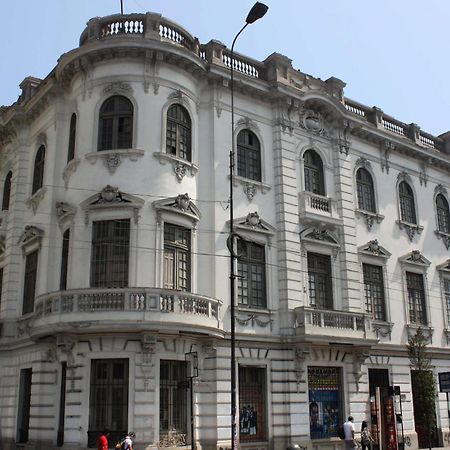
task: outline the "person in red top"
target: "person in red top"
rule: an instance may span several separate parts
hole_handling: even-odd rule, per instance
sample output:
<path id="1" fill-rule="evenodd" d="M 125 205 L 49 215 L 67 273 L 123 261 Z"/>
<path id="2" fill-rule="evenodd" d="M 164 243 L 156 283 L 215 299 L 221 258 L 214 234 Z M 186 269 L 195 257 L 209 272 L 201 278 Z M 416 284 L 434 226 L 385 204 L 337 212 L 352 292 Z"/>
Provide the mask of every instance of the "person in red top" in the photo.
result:
<path id="1" fill-rule="evenodd" d="M 109 430 L 104 430 L 102 434 L 98 437 L 96 442 L 97 444 L 97 449 L 100 450 L 108 450 L 108 437 L 110 434 Z"/>

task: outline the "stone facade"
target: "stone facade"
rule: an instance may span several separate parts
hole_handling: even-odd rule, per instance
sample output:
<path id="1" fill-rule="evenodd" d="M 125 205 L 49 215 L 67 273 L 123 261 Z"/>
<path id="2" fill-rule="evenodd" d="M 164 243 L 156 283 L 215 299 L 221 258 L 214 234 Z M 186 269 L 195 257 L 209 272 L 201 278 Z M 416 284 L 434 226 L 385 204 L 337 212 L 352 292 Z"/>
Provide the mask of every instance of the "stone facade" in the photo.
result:
<path id="1" fill-rule="evenodd" d="M 87 448 L 104 426 L 117 433 L 134 430 L 137 448 L 189 446 L 192 439 L 189 423 L 193 415 L 195 445 L 203 450 L 230 447 L 230 311 L 228 234 L 229 226 L 229 152 L 231 147 L 230 50 L 216 40 L 202 46 L 188 31 L 155 13 L 93 18 L 81 35 L 79 47 L 63 55 L 46 79 L 25 78 L 19 102 L 0 110 L 0 187 L 3 200 L 0 228 L 0 439 L 7 448 Z M 290 442 L 312 450 L 343 447 L 335 428 L 351 413 L 358 431 L 362 420 L 369 420 L 384 449 L 390 450 L 388 405 L 392 400 L 403 421 L 395 420 L 398 440 L 411 449 L 418 448 L 419 425 L 414 421 L 412 373 L 404 345 L 420 326 L 427 334 L 436 374 L 450 371 L 449 345 L 450 277 L 448 204 L 450 135 L 430 136 L 414 124 L 406 125 L 382 112 L 345 98 L 343 81 L 333 78 L 323 81 L 294 69 L 288 57 L 275 53 L 262 62 L 235 55 L 234 116 L 233 139 L 237 140 L 237 164 L 233 180 L 235 229 L 246 243 L 237 262 L 236 321 L 240 446 L 251 449 L 285 449 Z M 441 392 L 436 400 L 437 443 L 450 442 L 447 397 Z M 319 424 L 312 423 L 312 411 L 317 405 Z"/>

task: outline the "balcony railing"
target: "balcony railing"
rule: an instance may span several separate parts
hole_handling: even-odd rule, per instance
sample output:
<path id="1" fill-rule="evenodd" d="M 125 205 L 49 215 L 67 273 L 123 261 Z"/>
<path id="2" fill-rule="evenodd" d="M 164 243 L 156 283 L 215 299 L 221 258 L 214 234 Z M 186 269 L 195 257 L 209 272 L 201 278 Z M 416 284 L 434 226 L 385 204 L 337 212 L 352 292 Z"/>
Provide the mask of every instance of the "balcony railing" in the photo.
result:
<path id="1" fill-rule="evenodd" d="M 336 341 L 359 340 L 376 339 L 375 334 L 371 327 L 371 319 L 367 314 L 353 312 L 330 310 L 321 310 L 311 307 L 299 307 L 295 309 L 295 326 L 296 334 L 310 338 L 315 336 L 319 340 L 328 340 L 332 339 Z"/>
<path id="2" fill-rule="evenodd" d="M 221 325 L 220 314 L 221 301 L 192 293 L 154 288 L 134 288 L 110 289 L 92 288 L 61 291 L 49 293 L 36 298 L 35 306 L 32 321 L 33 327 L 38 328 L 55 325 L 61 328 L 65 323 L 70 324 L 76 323 L 80 326 L 89 325 L 94 322 L 101 328 L 106 323 L 116 323 L 124 327 L 139 324 L 163 323 L 199 328 L 205 327 L 214 332 L 220 332 Z"/>
<path id="3" fill-rule="evenodd" d="M 340 220 L 338 214 L 335 201 L 328 197 L 312 193 L 313 192 L 304 191 L 299 194 L 299 214 L 301 219 L 305 221 L 315 221 L 317 220 L 332 223 L 334 223 Z"/>

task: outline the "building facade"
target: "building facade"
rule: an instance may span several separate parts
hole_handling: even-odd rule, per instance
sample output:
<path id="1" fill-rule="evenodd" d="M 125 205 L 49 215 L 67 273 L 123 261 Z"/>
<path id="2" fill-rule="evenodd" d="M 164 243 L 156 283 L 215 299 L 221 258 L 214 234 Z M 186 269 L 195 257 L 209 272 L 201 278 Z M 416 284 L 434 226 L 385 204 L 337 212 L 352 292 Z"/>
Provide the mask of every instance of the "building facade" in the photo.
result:
<path id="1" fill-rule="evenodd" d="M 0 294 L 0 441 L 8 448 L 85 448 L 95 446 L 95 438 L 105 428 L 112 430 L 111 442 L 133 429 L 137 448 L 191 446 L 208 450 L 230 447 L 230 260 L 227 244 L 229 229 L 229 153 L 233 138 L 236 144 L 233 221 L 238 236 L 236 268 L 236 357 L 239 446 L 251 449 L 283 449 L 292 442 L 312 450 L 342 447 L 336 427 L 352 414 L 358 431 L 362 420 L 369 421 L 379 449 L 418 448 L 423 443 L 418 386 L 404 346 L 419 327 L 428 338 L 435 374 L 450 371 L 450 226 L 449 209 L 450 133 L 437 137 L 343 96 L 345 83 L 333 77 L 323 81 L 294 69 L 289 58 L 275 52 L 262 62 L 235 54 L 234 127 L 231 134 L 230 50 L 216 40 L 202 46 L 187 30 L 156 13 L 92 18 L 81 35 L 79 47 L 63 55 L 46 79 L 25 78 L 18 102 L 1 109 L 0 124 Z M 436 400 L 437 429 L 435 446 L 450 440 L 447 397 L 441 392 Z"/>

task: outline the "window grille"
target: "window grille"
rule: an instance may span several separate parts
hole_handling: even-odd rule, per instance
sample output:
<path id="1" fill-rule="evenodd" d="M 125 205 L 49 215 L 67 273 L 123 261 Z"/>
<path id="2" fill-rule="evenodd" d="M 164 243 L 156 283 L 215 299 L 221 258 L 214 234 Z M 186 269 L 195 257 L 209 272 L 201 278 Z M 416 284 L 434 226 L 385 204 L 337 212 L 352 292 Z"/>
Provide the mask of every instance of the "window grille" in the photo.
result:
<path id="1" fill-rule="evenodd" d="M 186 109 L 182 106 L 178 104 L 174 104 L 168 109 L 167 114 L 166 139 L 166 152 L 179 157 L 188 161 L 191 161 L 191 119 Z"/>
<path id="2" fill-rule="evenodd" d="M 407 286 L 408 296 L 409 318 L 410 322 L 417 324 L 428 325 L 427 320 L 426 312 L 425 295 L 423 275 L 421 274 L 406 272 Z"/>
<path id="3" fill-rule="evenodd" d="M 237 174 L 242 177 L 257 181 L 261 181 L 261 157 L 260 144 L 258 138 L 252 131 L 246 129 L 241 131 L 240 131 L 237 137 Z"/>
<path id="4" fill-rule="evenodd" d="M 70 229 L 68 229 L 63 233 L 62 246 L 61 262 L 60 283 L 60 290 L 65 290 L 67 286 L 67 279 L 68 263 L 69 253 L 70 233 Z"/>
<path id="5" fill-rule="evenodd" d="M 304 159 L 305 191 L 324 196 L 325 195 L 324 180 L 323 165 L 322 161 L 320 157 L 315 151 L 311 150 L 307 150 L 304 154 L 303 161 Z"/>
<path id="6" fill-rule="evenodd" d="M 333 309 L 332 277 L 331 264 L 330 256 L 307 252 L 308 270 L 308 280 L 310 305 L 319 309 Z"/>
<path id="7" fill-rule="evenodd" d="M 344 415 L 341 393 L 343 389 L 340 368 L 332 367 L 308 367 L 308 391 L 309 403 L 310 425 L 310 435 L 311 439 L 315 439 L 328 438 L 336 436 L 338 428 L 343 421 Z"/>
<path id="8" fill-rule="evenodd" d="M 120 219 L 122 220 L 100 221 L 93 222 L 92 245 L 91 268 L 91 287 L 119 288 L 128 286 L 129 258 L 130 219 Z"/>
<path id="9" fill-rule="evenodd" d="M 401 220 L 410 223 L 415 224 L 417 223 L 413 192 L 411 188 L 407 183 L 403 181 L 399 186 L 399 196 L 400 204 Z"/>
<path id="10" fill-rule="evenodd" d="M 122 96 L 113 96 L 106 100 L 103 104 L 100 110 L 99 121 L 99 131 L 98 150 L 123 149 L 127 149 L 132 147 L 133 115 L 133 106 L 130 100 Z"/>
<path id="11" fill-rule="evenodd" d="M 262 368 L 247 366 L 239 366 L 239 441 L 244 442 L 266 441 L 267 437 L 267 429 L 266 418 L 267 414 L 266 397 L 266 369 Z"/>
<path id="12" fill-rule="evenodd" d="M 256 308 L 266 308 L 266 302 L 265 247 L 251 242 L 239 240 L 237 245 L 239 257 L 237 267 L 237 280 L 238 304 Z"/>
<path id="13" fill-rule="evenodd" d="M 374 213 L 376 212 L 375 203 L 375 198 L 373 182 L 372 177 L 368 171 L 363 168 L 359 168 L 356 174 L 357 193 L 358 203 L 358 208 L 362 210 Z"/>
<path id="14" fill-rule="evenodd" d="M 382 267 L 368 264 L 363 264 L 363 274 L 364 282 L 365 302 L 366 312 L 370 314 L 375 319 L 384 321 L 386 320 L 384 292 L 383 273 Z"/>
<path id="15" fill-rule="evenodd" d="M 94 447 L 96 439 L 105 428 L 111 430 L 110 442 L 114 442 L 124 437 L 128 431 L 128 404 L 129 364 L 128 359 L 93 359 L 91 363 L 89 418 L 88 447 Z"/>

